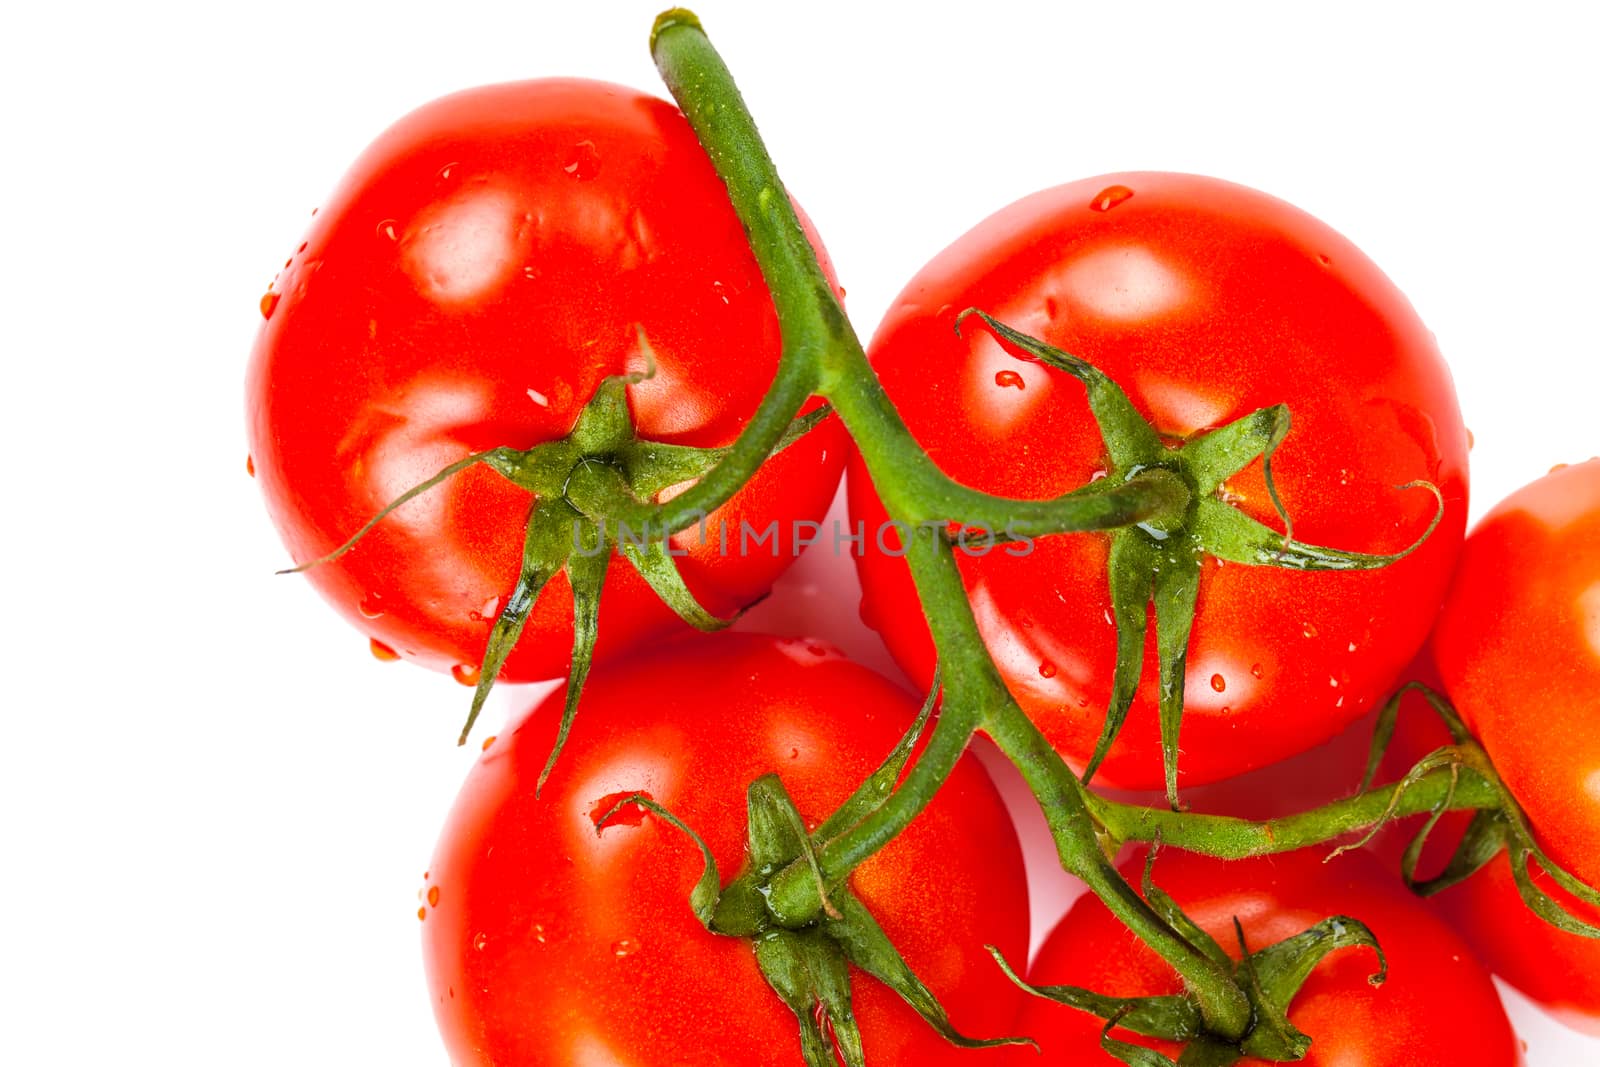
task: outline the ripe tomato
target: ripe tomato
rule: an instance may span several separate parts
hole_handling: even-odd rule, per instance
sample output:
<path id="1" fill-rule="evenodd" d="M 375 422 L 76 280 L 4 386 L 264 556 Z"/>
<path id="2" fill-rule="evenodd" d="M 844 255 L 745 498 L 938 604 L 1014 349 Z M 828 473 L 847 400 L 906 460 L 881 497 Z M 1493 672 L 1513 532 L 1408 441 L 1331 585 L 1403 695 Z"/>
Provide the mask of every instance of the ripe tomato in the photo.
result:
<path id="1" fill-rule="evenodd" d="M 1600 885 L 1600 458 L 1557 470 L 1512 494 L 1485 517 L 1469 538 L 1431 645 L 1445 688 L 1473 730 L 1552 858 L 1590 885 Z"/>
<path id="2" fill-rule="evenodd" d="M 745 787 L 758 776 L 776 771 L 807 820 L 823 820 L 886 757 L 916 710 L 906 693 L 817 643 L 731 633 L 684 643 L 591 674 L 582 698 L 583 710 L 555 774 L 537 800 L 532 791 L 561 714 L 559 691 L 514 732 L 495 741 L 467 779 L 443 833 L 429 873 L 423 944 L 435 1013 L 455 1064 L 536 1065 L 801 1064 L 796 1017 L 766 986 L 748 942 L 709 934 L 694 919 L 687 898 L 701 871 L 701 857 L 689 838 L 654 816 L 611 825 L 597 837 L 595 821 L 622 796 L 641 789 L 704 836 L 725 880 L 738 873 L 745 849 Z M 982 948 L 987 942 L 1026 952 L 1027 902 L 1019 847 L 1001 800 L 975 761 L 964 759 L 923 816 L 852 876 L 853 889 L 966 1034 L 991 1038 L 1009 1033 L 1021 1002 Z M 947 1044 L 887 987 L 856 973 L 855 1004 L 869 1063 L 972 1064 L 1007 1062 L 1008 1050 L 960 1051 Z"/>
<path id="3" fill-rule="evenodd" d="M 989 218 L 937 256 L 905 288 L 869 346 L 883 383 L 914 434 L 944 471 L 966 485 L 1014 496 L 1044 499 L 1086 484 L 1105 469 L 1102 443 L 1080 385 L 1065 374 L 1014 358 L 983 330 L 953 331 L 956 316 L 970 306 L 1090 362 L 1116 380 L 1160 433 L 1179 440 L 1277 403 L 1289 405 L 1295 427 L 1274 458 L 1275 478 L 1299 540 L 1373 554 L 1400 551 L 1424 530 L 1437 505 L 1429 495 L 1395 488 L 1423 478 L 1442 490 L 1446 512 L 1431 538 L 1410 556 L 1380 571 L 1310 573 L 1205 562 L 1188 656 L 1179 779 L 1197 785 L 1262 766 L 1325 741 L 1381 699 L 1425 638 L 1457 554 L 1465 521 L 1467 440 L 1449 376 L 1430 334 L 1396 287 L 1346 239 L 1288 204 L 1230 183 L 1187 175 L 1144 173 L 1093 178 L 1034 194 Z M 960 561 L 981 630 L 1013 693 L 1061 753 L 1081 767 L 1093 752 L 1111 695 L 1116 650 L 1104 535 L 1066 535 L 1039 540 L 1027 556 L 999 549 Z M 904 565 L 869 541 L 860 562 L 865 615 L 915 681 L 928 680 L 934 657 Z M 1142 789 L 1161 785 L 1154 627 L 1150 628 L 1142 683 L 1126 725 L 1098 773 L 1107 784 Z M 1259 521 L 1278 526 L 1257 462 L 1227 482 L 1222 495 Z M 853 514 L 873 528 L 885 515 L 858 462 L 849 479 Z"/>
<path id="4" fill-rule="evenodd" d="M 1306 1067 L 1392 1067 L 1401 1063 L 1427 1067 L 1463 1064 L 1487 1067 L 1520 1063 L 1520 1048 L 1489 977 L 1458 938 L 1366 853 L 1351 853 L 1328 865 L 1318 849 L 1272 857 L 1226 862 L 1174 851 L 1163 852 L 1155 864 L 1154 881 L 1233 957 L 1239 956 L 1233 919 L 1237 916 L 1254 951 L 1341 914 L 1356 917 L 1374 931 L 1388 959 L 1388 979 L 1376 988 L 1367 979 L 1379 969 L 1375 953 L 1362 947 L 1329 954 L 1314 970 L 1290 1005 L 1289 1020 L 1313 1039 Z M 1048 937 L 1028 976 L 1033 984 L 1073 984 L 1119 997 L 1181 993 L 1181 982 L 1167 964 L 1134 939 L 1098 900 L 1081 898 Z M 1048 1063 L 1112 1063 L 1098 1048 L 1103 1022 L 1086 1013 L 1037 999 L 1027 1008 L 1019 1028 L 1040 1041 Z M 1177 1055 L 1174 1047 L 1117 1030 L 1116 1037 Z M 1142 854 L 1123 867 L 1135 879 L 1143 864 Z M 1264 1062 L 1251 1057 L 1240 1064 L 1257 1067 Z"/>
<path id="5" fill-rule="evenodd" d="M 629 388 L 632 416 L 642 438 L 702 447 L 730 444 L 767 389 L 781 348 L 775 311 L 726 193 L 682 115 L 665 101 L 602 83 L 558 79 L 488 86 L 442 98 L 399 120 L 365 152 L 313 220 L 310 233 L 268 292 L 248 379 L 249 448 L 271 513 L 296 563 L 320 557 L 341 543 L 400 493 L 468 454 L 500 445 L 520 449 L 565 436 L 603 377 L 646 368 L 640 331 L 655 355 L 656 375 Z M 306 572 L 313 585 L 362 631 L 401 655 L 440 669 L 480 663 L 489 630 L 518 576 L 530 495 L 479 465 L 392 513 L 344 557 Z M 826 424 L 783 453 L 710 520 L 713 536 L 703 544 L 691 530 L 676 537 L 681 573 L 706 609 L 723 616 L 761 596 L 793 556 L 792 522 L 825 513 L 849 445 L 840 427 Z M 501 676 L 525 681 L 564 674 L 572 645 L 571 590 L 563 574 L 547 586 Z M 630 568 L 618 566 L 606 584 L 597 657 L 682 625 Z M 780 537 L 749 553 L 719 550 L 716 523 L 762 531 L 775 519 Z"/>

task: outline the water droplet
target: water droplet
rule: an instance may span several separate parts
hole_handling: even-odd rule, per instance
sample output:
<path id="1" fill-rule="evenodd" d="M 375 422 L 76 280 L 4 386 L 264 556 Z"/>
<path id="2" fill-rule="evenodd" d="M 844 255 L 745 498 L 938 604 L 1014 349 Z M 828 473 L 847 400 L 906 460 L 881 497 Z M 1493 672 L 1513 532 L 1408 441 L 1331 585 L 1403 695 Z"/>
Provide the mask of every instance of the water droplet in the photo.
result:
<path id="1" fill-rule="evenodd" d="M 246 467 L 248 475 L 253 478 L 256 476 L 256 471 L 252 455 L 247 455 L 247 460 Z"/>
<path id="2" fill-rule="evenodd" d="M 526 392 L 530 399 L 536 404 L 541 407 L 549 407 L 549 400 L 546 395 L 530 387 Z"/>
<path id="3" fill-rule="evenodd" d="M 380 594 L 373 592 L 367 594 L 358 605 L 358 609 L 363 617 L 370 619 L 380 618 L 384 613 L 382 598 Z"/>
<path id="4" fill-rule="evenodd" d="M 1357 651 L 1358 646 L 1356 642 L 1352 641 L 1347 644 L 1347 652 L 1353 653 Z"/>
<path id="5" fill-rule="evenodd" d="M 1047 297 L 1044 306 L 1047 319 L 1052 320 L 1058 318 L 1059 308 L 1057 300 L 1053 297 Z"/>
<path id="6" fill-rule="evenodd" d="M 721 301 L 725 305 L 730 304 L 730 298 L 727 292 L 727 287 L 720 281 L 714 281 L 712 285 L 713 292 Z"/>
<path id="7" fill-rule="evenodd" d="M 486 622 L 496 619 L 499 613 L 500 599 L 497 595 L 485 601 L 478 609 L 469 612 L 469 618 L 475 622 Z"/>
<path id="8" fill-rule="evenodd" d="M 536 942 L 540 944 L 546 943 L 546 929 L 543 924 L 536 923 L 531 926 L 531 932 Z"/>
<path id="9" fill-rule="evenodd" d="M 1025 381 L 1018 372 L 1011 370 L 1003 370 L 996 373 L 994 378 L 996 386 L 1005 387 L 1010 387 L 1022 390 L 1026 388 Z"/>
<path id="10" fill-rule="evenodd" d="M 1475 436 L 1469 427 L 1466 430 L 1468 446 L 1470 452 L 1475 446 Z"/>
<path id="11" fill-rule="evenodd" d="M 598 799 L 591 809 L 590 816 L 597 830 L 619 825 L 637 827 L 642 824 L 648 812 L 646 808 L 633 801 L 618 809 L 618 805 L 636 793 L 646 799 L 651 799 L 649 793 L 638 790 L 629 790 L 609 794 Z"/>
<path id="12" fill-rule="evenodd" d="M 488 939 L 485 933 L 480 932 L 475 937 L 473 941 L 474 950 L 481 951 L 487 946 Z"/>
<path id="13" fill-rule="evenodd" d="M 438 906 L 441 895 L 440 888 L 436 885 L 429 888 L 427 892 L 427 903 L 434 908 Z"/>
<path id="14" fill-rule="evenodd" d="M 1330 687 L 1336 688 L 1340 685 L 1338 678 L 1334 677 L 1330 677 L 1329 681 Z"/>
<path id="15" fill-rule="evenodd" d="M 1209 681 L 1213 690 L 1219 693 L 1226 691 L 1226 679 L 1219 673 L 1213 675 Z"/>
<path id="16" fill-rule="evenodd" d="M 452 170 L 459 164 L 456 162 L 451 162 L 442 167 L 439 173 L 439 179 L 444 180 L 450 179 Z"/>
<path id="17" fill-rule="evenodd" d="M 422 877 L 424 881 L 428 881 L 430 878 L 430 873 L 432 872 L 425 871 Z"/>
<path id="18" fill-rule="evenodd" d="M 490 735 L 482 741 L 481 750 L 487 752 L 497 739 L 497 735 Z"/>
<path id="19" fill-rule="evenodd" d="M 419 907 L 417 914 L 419 921 L 425 921 L 427 917 L 427 910 L 425 906 L 423 907 Z"/>
<path id="20" fill-rule="evenodd" d="M 303 242 L 297 249 L 295 254 L 300 254 L 305 252 L 307 250 L 309 242 Z"/>
<path id="21" fill-rule="evenodd" d="M 638 940 L 630 937 L 625 937 L 615 942 L 611 947 L 614 955 L 620 959 L 637 954 L 640 950 L 641 946 Z"/>
<path id="22" fill-rule="evenodd" d="M 377 224 L 376 230 L 377 235 L 390 241 L 397 241 L 398 238 L 396 226 L 396 220 L 390 219 L 386 219 Z"/>
<path id="23" fill-rule="evenodd" d="M 261 298 L 259 304 L 260 313 L 264 319 L 269 319 L 278 303 L 280 298 L 279 294 L 269 289 Z"/>
<path id="24" fill-rule="evenodd" d="M 1309 639 L 1317 637 L 1319 632 L 1316 627 L 1312 622 L 1306 621 L 1303 625 L 1302 631 L 1304 637 Z"/>
<path id="25" fill-rule="evenodd" d="M 1324 266 L 1327 266 L 1331 265 L 1331 260 L 1329 256 L 1325 254 L 1319 253 L 1318 258 L 1319 263 Z"/>
<path id="26" fill-rule="evenodd" d="M 1339 480 L 1341 485 L 1349 485 L 1354 476 L 1352 471 L 1348 469 L 1341 469 L 1339 473 Z"/>
<path id="27" fill-rule="evenodd" d="M 1227 715 L 1231 714 L 1232 710 L 1231 706 L 1224 706 L 1221 710 L 1221 715 Z"/>
<path id="28" fill-rule="evenodd" d="M 1264 676 L 1264 669 L 1262 665 L 1257 663 L 1250 666 L 1250 672 L 1253 677 L 1257 679 L 1262 679 Z"/>
<path id="29" fill-rule="evenodd" d="M 592 179 L 598 175 L 601 163 L 599 153 L 593 142 L 585 140 L 576 144 L 568 155 L 567 161 L 563 164 L 563 170 L 577 180 L 583 181 Z"/>
<path id="30" fill-rule="evenodd" d="M 1106 212 L 1127 200 L 1134 195 L 1133 190 L 1125 186 L 1119 184 L 1109 186 L 1097 193 L 1090 205 L 1091 209 L 1100 212 Z"/>
<path id="31" fill-rule="evenodd" d="M 1089 699 L 1086 697 L 1080 697 L 1077 703 L 1079 708 L 1087 708 L 1089 705 Z"/>
<path id="32" fill-rule="evenodd" d="M 391 662 L 396 661 L 401 658 L 394 649 L 376 638 L 371 638 L 369 644 L 370 652 L 374 658 L 382 662 Z"/>
<path id="33" fill-rule="evenodd" d="M 807 651 L 812 655 L 819 658 L 826 658 L 828 654 L 828 649 L 820 644 L 810 643 L 805 646 Z"/>
<path id="34" fill-rule="evenodd" d="M 459 684 L 469 687 L 475 687 L 478 683 L 480 675 L 480 668 L 476 665 L 463 663 L 454 665 L 451 669 L 451 675 Z"/>
<path id="35" fill-rule="evenodd" d="M 792 747 L 789 758 L 792 760 L 799 759 L 800 751 L 798 747 Z"/>
<path id="36" fill-rule="evenodd" d="M 1058 673 L 1058 669 L 1055 664 L 1049 661 L 1043 661 L 1038 666 L 1038 672 L 1042 677 L 1047 679 L 1055 677 Z"/>

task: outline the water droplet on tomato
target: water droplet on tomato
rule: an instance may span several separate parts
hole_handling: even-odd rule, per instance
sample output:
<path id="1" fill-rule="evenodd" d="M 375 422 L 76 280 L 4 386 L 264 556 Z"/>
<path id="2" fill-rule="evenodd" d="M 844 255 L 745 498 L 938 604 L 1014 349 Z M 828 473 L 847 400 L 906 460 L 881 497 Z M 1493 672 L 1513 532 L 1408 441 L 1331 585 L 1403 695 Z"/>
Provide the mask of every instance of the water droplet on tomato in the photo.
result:
<path id="1" fill-rule="evenodd" d="M 1468 447 L 1470 452 L 1475 446 L 1475 437 L 1470 428 L 1466 428 Z"/>
<path id="2" fill-rule="evenodd" d="M 358 609 L 363 617 L 370 619 L 380 618 L 384 613 L 381 595 L 374 592 L 368 594 L 359 602 Z"/>
<path id="3" fill-rule="evenodd" d="M 1330 677 L 1329 681 L 1330 687 L 1334 688 L 1338 687 L 1340 683 L 1337 677 Z"/>
<path id="4" fill-rule="evenodd" d="M 625 937 L 615 942 L 611 947 L 614 955 L 620 959 L 629 957 L 638 953 L 641 947 L 640 943 L 636 938 Z"/>
<path id="5" fill-rule="evenodd" d="M 450 178 L 452 171 L 459 164 L 455 162 L 451 162 L 442 167 L 438 175 L 441 180 L 446 180 Z"/>
<path id="6" fill-rule="evenodd" d="M 246 467 L 248 476 L 254 478 L 256 475 L 255 464 L 254 466 L 253 456 L 247 454 L 247 460 Z"/>
<path id="7" fill-rule="evenodd" d="M 546 943 L 546 929 L 543 924 L 536 923 L 531 927 L 531 932 L 535 941 L 540 944 Z"/>
<path id="8" fill-rule="evenodd" d="M 1003 370 L 996 373 L 994 379 L 997 386 L 1014 388 L 1021 390 L 1026 388 L 1025 381 L 1018 372 L 1011 370 Z"/>
<path id="9" fill-rule="evenodd" d="M 1324 266 L 1327 266 L 1331 265 L 1331 260 L 1329 256 L 1325 254 L 1319 253 L 1318 258 L 1319 263 Z"/>
<path id="10" fill-rule="evenodd" d="M 436 885 L 429 888 L 427 892 L 427 902 L 430 906 L 437 907 L 439 903 L 441 895 L 440 888 Z"/>
<path id="11" fill-rule="evenodd" d="M 1250 672 L 1253 677 L 1257 679 L 1262 679 L 1264 676 L 1264 669 L 1262 665 L 1257 663 L 1250 666 Z"/>
<path id="12" fill-rule="evenodd" d="M 1226 691 L 1226 680 L 1222 674 L 1218 673 L 1211 676 L 1210 683 L 1213 690 L 1219 693 Z"/>
<path id="13" fill-rule="evenodd" d="M 1224 706 L 1221 710 L 1221 715 L 1227 715 L 1231 714 L 1232 710 L 1231 706 Z"/>
<path id="14" fill-rule="evenodd" d="M 373 657 L 382 662 L 393 662 L 400 659 L 399 655 L 392 647 L 373 637 L 369 642 L 369 648 Z"/>
<path id="15" fill-rule="evenodd" d="M 377 224 L 376 230 L 377 235 L 390 241 L 398 241 L 398 236 L 396 226 L 396 221 L 392 219 L 386 219 Z"/>
<path id="16" fill-rule="evenodd" d="M 1357 651 L 1358 645 L 1356 642 L 1352 641 L 1347 644 L 1347 652 L 1353 653 Z"/>
<path id="17" fill-rule="evenodd" d="M 260 313 L 264 319 L 269 319 L 278 303 L 281 295 L 269 289 L 261 298 L 259 304 Z"/>
<path id="18" fill-rule="evenodd" d="M 1570 464 L 1562 462 L 1564 463 L 1558 463 L 1549 468 L 1548 474 L 1554 474 L 1560 471 L 1568 468 Z"/>
<path id="19" fill-rule="evenodd" d="M 487 752 L 497 739 L 497 735 L 490 735 L 482 741 L 481 750 Z"/>
<path id="20" fill-rule="evenodd" d="M 1339 473 L 1339 480 L 1341 485 L 1348 485 L 1354 478 L 1353 472 L 1348 469 L 1341 469 Z"/>
<path id="21" fill-rule="evenodd" d="M 454 665 L 451 669 L 451 675 L 459 684 L 469 687 L 476 687 L 480 676 L 480 668 L 476 665 L 461 663 Z"/>
<path id="22" fill-rule="evenodd" d="M 469 612 L 469 619 L 474 622 L 487 622 L 495 619 L 499 615 L 500 599 L 497 595 L 485 601 L 478 609 Z"/>
<path id="23" fill-rule="evenodd" d="M 730 298 L 727 292 L 727 287 L 720 281 L 714 281 L 712 285 L 713 292 L 721 301 L 725 305 L 730 304 Z"/>
<path id="24" fill-rule="evenodd" d="M 427 916 L 427 911 L 426 907 L 419 907 L 417 914 L 419 921 L 425 921 Z"/>
<path id="25" fill-rule="evenodd" d="M 792 747 L 789 757 L 792 760 L 798 759 L 800 755 L 800 750 L 796 747 Z"/>
<path id="26" fill-rule="evenodd" d="M 593 142 L 585 140 L 575 145 L 569 154 L 562 168 L 565 172 L 580 181 L 590 180 L 598 175 L 601 163 L 599 153 Z"/>
<path id="27" fill-rule="evenodd" d="M 1302 628 L 1303 636 L 1309 639 L 1317 637 L 1319 632 L 1316 627 L 1312 622 L 1308 621 L 1304 623 Z"/>
<path id="28" fill-rule="evenodd" d="M 1038 671 L 1041 677 L 1048 679 L 1057 676 L 1058 670 L 1055 664 L 1049 661 L 1043 661 L 1038 666 Z"/>
<path id="29" fill-rule="evenodd" d="M 1117 184 L 1102 189 L 1094 198 L 1090 205 L 1091 209 L 1100 212 L 1105 212 L 1110 210 L 1133 196 L 1135 191 L 1125 186 Z"/>
<path id="30" fill-rule="evenodd" d="M 1059 309 L 1057 300 L 1053 297 L 1047 297 L 1044 306 L 1047 319 L 1054 320 L 1058 317 Z"/>
<path id="31" fill-rule="evenodd" d="M 475 937 L 473 941 L 473 948 L 477 951 L 483 951 L 487 944 L 488 940 L 486 933 L 479 932 Z"/>
<path id="32" fill-rule="evenodd" d="M 300 254 L 305 252 L 307 250 L 309 242 L 302 242 L 300 246 L 296 249 L 296 254 Z"/>

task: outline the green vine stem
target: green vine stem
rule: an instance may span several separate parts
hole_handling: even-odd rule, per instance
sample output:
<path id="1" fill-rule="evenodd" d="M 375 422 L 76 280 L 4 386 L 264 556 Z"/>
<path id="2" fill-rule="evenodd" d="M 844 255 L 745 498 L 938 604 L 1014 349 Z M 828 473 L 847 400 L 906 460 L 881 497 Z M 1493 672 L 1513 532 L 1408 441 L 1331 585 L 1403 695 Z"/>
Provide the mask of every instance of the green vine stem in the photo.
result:
<path id="1" fill-rule="evenodd" d="M 927 805 L 978 727 L 983 726 L 1019 765 L 1047 813 L 1064 866 L 1084 880 L 1122 919 L 1176 968 L 1196 997 L 1206 1021 L 1216 1032 L 1238 1037 L 1250 1025 L 1250 1004 L 1229 974 L 1190 945 L 1153 912 L 1113 868 L 1101 849 L 1082 785 L 1012 700 L 982 644 L 942 523 L 954 519 L 992 532 L 1026 528 L 1029 534 L 1111 528 L 1184 513 L 1190 497 L 1181 481 L 1160 470 L 1107 489 L 1097 485 L 1047 501 L 1017 501 L 981 493 L 953 482 L 933 464 L 889 402 L 819 265 L 729 73 L 693 15 L 677 9 L 658 18 L 651 44 L 657 66 L 725 183 L 777 308 L 784 339 L 779 381 L 807 381 L 814 366 L 816 390 L 829 400 L 856 442 L 890 517 L 911 532 L 907 555 L 945 671 L 945 700 L 927 746 L 898 789 L 878 810 L 827 844 L 817 859 L 825 883 L 836 883 L 895 836 Z M 795 863 L 774 877 L 768 900 L 775 916 L 792 925 L 813 920 L 822 907 L 814 872 Z M 764 446 L 747 428 L 725 461 L 695 488 L 702 489 L 748 446 L 754 451 Z M 783 427 L 800 406 L 795 402 L 770 420 Z M 694 508 L 714 506 L 715 500 L 698 495 Z"/>
<path id="2" fill-rule="evenodd" d="M 1122 481 L 1107 479 L 1049 500 L 1016 500 L 994 496 L 954 482 L 934 465 L 891 404 L 820 266 L 731 76 L 693 14 L 679 9 L 658 17 L 650 42 L 656 65 L 726 186 L 776 307 L 783 343 L 776 380 L 747 428 L 697 484 L 665 505 L 628 500 L 630 523 L 663 532 L 684 528 L 731 496 L 776 447 L 811 394 L 826 398 L 854 440 L 885 509 L 899 530 L 942 671 L 943 702 L 927 743 L 890 796 L 805 857 L 777 870 L 764 887 L 746 886 L 779 926 L 796 931 L 821 920 L 833 890 L 923 811 L 977 731 L 984 730 L 1018 769 L 1043 811 L 1063 868 L 1083 881 L 1134 933 L 1175 968 L 1211 1039 L 1238 1045 L 1258 1021 L 1247 990 L 1227 963 L 1201 950 L 1117 871 L 1109 857 L 1122 842 L 1149 841 L 1228 858 L 1284 851 L 1336 839 L 1395 817 L 1451 809 L 1500 810 L 1508 801 L 1491 770 L 1449 765 L 1417 769 L 1403 788 L 1385 786 L 1294 816 L 1263 822 L 1117 803 L 1093 794 L 1055 751 L 1010 695 L 981 638 L 955 559 L 951 529 L 978 530 L 995 540 L 1180 521 L 1207 489 L 1159 467 L 1137 467 Z M 1246 428 L 1287 426 L 1287 413 L 1272 410 L 1245 418 Z M 1281 556 L 1292 542 L 1264 526 L 1258 534 Z M 1345 553 L 1352 565 L 1382 566 L 1391 559 Z M 1270 454 L 1282 434 L 1267 433 L 1252 455 Z M 596 505 L 617 495 L 595 486 Z"/>
<path id="3" fill-rule="evenodd" d="M 1488 810 L 1501 806 L 1500 789 L 1475 773 L 1458 773 L 1447 765 L 1433 769 L 1400 792 L 1395 785 L 1382 786 L 1303 812 L 1259 822 L 1237 817 L 1171 810 L 1116 802 L 1089 792 L 1089 811 L 1115 843 L 1152 842 L 1229 860 L 1292 851 L 1334 840 L 1393 819 L 1445 810 Z"/>

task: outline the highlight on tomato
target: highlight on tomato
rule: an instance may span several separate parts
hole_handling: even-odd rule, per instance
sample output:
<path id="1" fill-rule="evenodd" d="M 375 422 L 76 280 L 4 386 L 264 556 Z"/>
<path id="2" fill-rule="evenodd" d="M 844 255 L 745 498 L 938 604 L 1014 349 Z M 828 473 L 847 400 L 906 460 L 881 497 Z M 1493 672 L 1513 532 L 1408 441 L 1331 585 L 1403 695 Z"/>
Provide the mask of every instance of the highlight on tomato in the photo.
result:
<path id="1" fill-rule="evenodd" d="M 320 210 L 266 296 L 247 383 L 250 462 L 284 542 L 312 585 L 371 640 L 375 653 L 449 671 L 484 694 L 496 675 L 520 682 L 561 676 L 592 647 L 600 659 L 694 624 L 711 629 L 763 595 L 795 555 L 794 523 L 824 514 L 851 444 L 834 419 L 799 437 L 703 524 L 642 552 L 585 554 L 577 530 L 592 519 L 564 503 L 560 486 L 580 466 L 620 478 L 618 494 L 650 503 L 670 496 L 707 469 L 744 426 L 775 374 L 781 343 L 773 304 L 724 189 L 683 116 L 670 103 L 618 86 L 576 79 L 495 84 L 446 96 L 402 118 L 365 151 Z M 766 536 L 749 552 L 719 534 Z"/>
<path id="2" fill-rule="evenodd" d="M 905 287 L 869 347 L 887 393 L 929 455 L 957 481 L 1003 495 L 1043 499 L 1159 463 L 1187 478 L 1197 498 L 1190 517 L 1176 527 L 1038 539 L 1029 552 L 957 553 L 981 632 L 1011 691 L 1063 756 L 1111 786 L 1140 789 L 1211 782 L 1266 765 L 1326 741 L 1382 700 L 1425 640 L 1458 552 L 1467 510 L 1467 439 L 1449 374 L 1430 333 L 1397 287 L 1346 238 L 1278 199 L 1225 181 L 1179 174 L 1131 173 L 1084 180 L 1037 193 L 994 214 L 940 253 Z M 904 562 L 868 543 L 859 559 L 864 615 L 915 681 L 929 678 L 934 655 Z M 874 528 L 885 515 L 858 460 L 848 477 L 852 515 Z"/>
<path id="3" fill-rule="evenodd" d="M 852 1031 L 826 996 L 801 1020 L 770 987 L 757 958 L 786 937 L 827 961 L 826 930 L 770 931 L 751 939 L 709 934 L 689 902 L 704 861 L 687 829 L 699 835 L 725 880 L 746 863 L 746 788 L 774 773 L 809 831 L 814 831 L 897 746 L 918 710 L 905 692 L 818 642 L 727 634 L 696 638 L 595 669 L 561 764 L 536 800 L 533 788 L 562 716 L 560 692 L 543 701 L 519 727 L 488 744 L 455 803 L 428 871 L 421 933 L 433 1007 L 454 1064 L 724 1065 L 834 1063 L 832 1051 L 802 1060 L 800 1024 L 824 1042 Z M 966 756 L 920 818 L 849 877 L 849 898 L 867 910 L 962 1033 L 984 1039 L 1010 1034 L 1022 1000 L 983 950 L 986 943 L 1027 951 L 1027 899 L 1020 853 L 1008 814 L 979 764 Z M 954 1065 L 1010 1062 L 1007 1049 L 956 1049 L 894 991 L 852 965 L 847 980 L 865 1063 Z M 647 809 L 627 800 L 640 793 L 655 807 Z"/>
<path id="4" fill-rule="evenodd" d="M 1520 1064 L 1521 1050 L 1489 976 L 1460 939 L 1366 852 L 1351 852 L 1325 864 L 1323 850 L 1313 849 L 1269 857 L 1227 862 L 1170 850 L 1157 856 L 1151 875 L 1155 884 L 1233 959 L 1241 958 L 1240 932 L 1252 953 L 1340 916 L 1355 916 L 1376 936 L 1383 958 L 1367 946 L 1339 948 L 1318 962 L 1288 1005 L 1288 1023 L 1312 1039 L 1302 1063 L 1311 1067 L 1447 1067 L 1469 1063 L 1479 1067 Z M 1078 985 L 1112 997 L 1164 996 L 1183 992 L 1177 977 L 1161 958 L 1127 934 L 1121 923 L 1094 897 L 1079 899 L 1047 938 L 1028 975 L 1034 986 Z M 1047 1063 L 1116 1063 L 1100 1044 L 1107 1024 L 1093 1015 L 1040 998 L 1032 999 L 1019 1027 L 1039 1041 Z M 1117 1026 L 1108 1031 L 1110 1039 L 1176 1057 L 1180 1047 Z M 1123 869 L 1137 885 L 1143 853 L 1125 862 Z M 1267 1060 L 1246 1056 L 1236 1063 L 1257 1067 Z"/>

